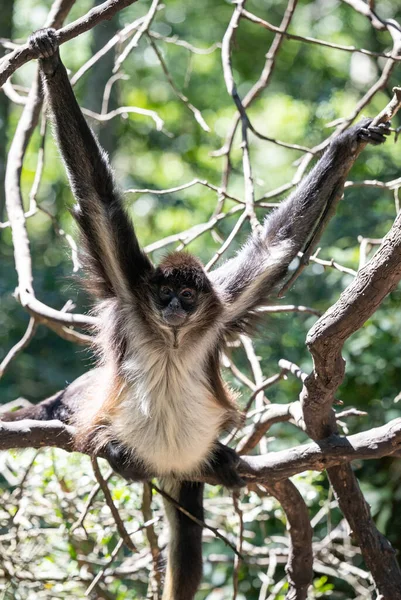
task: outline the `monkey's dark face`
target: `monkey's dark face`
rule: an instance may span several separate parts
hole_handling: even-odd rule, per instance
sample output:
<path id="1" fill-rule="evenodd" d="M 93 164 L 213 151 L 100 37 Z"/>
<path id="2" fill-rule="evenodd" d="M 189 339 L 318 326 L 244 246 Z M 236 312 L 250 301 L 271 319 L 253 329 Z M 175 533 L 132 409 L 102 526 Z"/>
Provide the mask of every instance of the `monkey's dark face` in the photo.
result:
<path id="1" fill-rule="evenodd" d="M 207 275 L 198 259 L 184 252 L 175 252 L 166 257 L 157 269 L 151 281 L 151 289 L 152 303 L 158 314 L 158 322 L 173 328 L 188 327 L 188 332 L 194 327 L 200 330 L 209 325 L 213 320 L 213 316 L 218 312 L 220 305 Z"/>
<path id="2" fill-rule="evenodd" d="M 180 286 L 175 282 L 168 279 L 158 285 L 158 300 L 160 304 L 162 317 L 166 324 L 173 327 L 178 327 L 184 324 L 187 320 L 189 316 L 197 307 L 198 294 L 197 290 L 189 286 L 186 282 L 182 282 Z"/>

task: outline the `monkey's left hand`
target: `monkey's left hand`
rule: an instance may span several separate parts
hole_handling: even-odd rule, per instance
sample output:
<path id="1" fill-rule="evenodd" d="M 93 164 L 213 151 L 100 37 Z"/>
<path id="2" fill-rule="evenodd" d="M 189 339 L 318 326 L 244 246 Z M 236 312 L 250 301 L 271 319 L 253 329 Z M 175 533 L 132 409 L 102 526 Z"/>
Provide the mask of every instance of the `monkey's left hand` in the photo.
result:
<path id="1" fill-rule="evenodd" d="M 231 448 L 217 441 L 211 460 L 209 462 L 211 472 L 215 474 L 221 484 L 228 488 L 235 488 L 244 487 L 246 483 L 237 472 L 237 467 L 240 461 L 239 455 Z"/>

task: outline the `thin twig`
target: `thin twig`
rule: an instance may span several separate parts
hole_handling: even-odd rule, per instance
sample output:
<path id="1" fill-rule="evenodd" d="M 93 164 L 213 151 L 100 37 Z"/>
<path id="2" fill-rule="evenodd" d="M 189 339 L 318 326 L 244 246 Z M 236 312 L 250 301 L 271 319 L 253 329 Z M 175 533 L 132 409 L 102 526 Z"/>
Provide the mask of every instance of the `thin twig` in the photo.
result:
<path id="1" fill-rule="evenodd" d="M 136 552 L 138 551 L 130 536 L 127 531 L 113 500 L 109 489 L 107 483 L 102 474 L 99 467 L 98 462 L 96 457 L 91 457 L 92 466 L 97 481 L 104 495 L 106 503 L 111 512 L 117 527 L 118 533 L 129 550 Z"/>
<path id="2" fill-rule="evenodd" d="M 35 318 L 31 317 L 27 328 L 25 333 L 21 339 L 9 351 L 3 360 L 0 365 L 0 379 L 4 374 L 9 365 L 15 357 L 27 347 L 34 336 L 36 332 L 37 328 L 37 323 Z"/>

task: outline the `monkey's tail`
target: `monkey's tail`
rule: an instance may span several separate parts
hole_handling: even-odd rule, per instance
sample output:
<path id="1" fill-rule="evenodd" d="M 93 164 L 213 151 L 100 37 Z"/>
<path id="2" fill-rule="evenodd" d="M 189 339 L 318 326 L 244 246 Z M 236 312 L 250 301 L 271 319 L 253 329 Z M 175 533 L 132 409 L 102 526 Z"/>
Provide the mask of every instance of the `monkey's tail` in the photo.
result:
<path id="1" fill-rule="evenodd" d="M 164 590 L 162 600 L 193 600 L 202 578 L 202 527 L 173 506 L 168 500 L 164 500 L 165 509 L 169 525 L 170 535 L 168 550 L 168 557 Z M 162 488 L 184 508 L 195 517 L 203 521 L 203 494 L 204 484 L 195 482 L 178 481 L 171 478 L 167 478 L 162 481 Z"/>

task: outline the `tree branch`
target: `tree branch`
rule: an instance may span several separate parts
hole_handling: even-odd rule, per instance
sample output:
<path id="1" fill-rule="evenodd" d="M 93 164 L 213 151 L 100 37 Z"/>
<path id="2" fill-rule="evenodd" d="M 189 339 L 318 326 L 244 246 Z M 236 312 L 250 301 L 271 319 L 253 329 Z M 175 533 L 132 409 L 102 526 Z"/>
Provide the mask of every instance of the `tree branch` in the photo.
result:
<path id="1" fill-rule="evenodd" d="M 341 355 L 344 342 L 362 326 L 377 309 L 386 296 L 397 286 L 401 279 L 401 214 L 398 214 L 391 229 L 384 239 L 382 245 L 370 261 L 359 270 L 354 280 L 342 294 L 339 299 L 314 325 L 307 336 L 307 344 L 313 359 L 314 368 L 311 374 L 306 378 L 300 395 L 306 432 L 314 439 L 320 440 L 319 444 L 331 438 L 336 429 L 335 415 L 332 409 L 336 391 L 343 380 L 345 372 L 345 362 Z M 377 529 L 370 514 L 369 507 L 364 499 L 356 478 L 350 466 L 344 464 L 340 466 L 329 465 L 328 474 L 341 508 L 353 531 L 367 565 L 371 572 L 376 585 L 384 600 L 401 600 L 401 571 L 391 545 Z M 400 108 L 399 89 L 394 89 L 395 96 L 386 108 L 374 121 L 386 120 Z"/>
<path id="2" fill-rule="evenodd" d="M 57 40 L 60 45 L 91 29 L 100 22 L 111 19 L 117 12 L 137 1 L 138 0 L 107 0 L 106 2 L 92 9 L 85 15 L 61 29 L 57 33 Z M 30 60 L 35 58 L 34 54 L 29 48 L 27 44 L 25 44 L 7 55 L 0 64 L 0 86 L 2 86 L 15 70 Z M 69 0 L 70 4 L 74 3 Z"/>
<path id="3" fill-rule="evenodd" d="M 280 451 L 257 456 L 242 456 L 238 466 L 238 473 L 250 482 L 259 483 L 270 483 L 282 480 L 307 470 L 321 471 L 331 466 L 362 459 L 375 459 L 394 454 L 401 449 L 401 418 L 390 421 L 386 425 L 346 437 L 334 434 L 323 440 Z M 25 420 L 10 422 L 0 421 L 0 450 L 19 448 L 41 448 L 45 446 L 57 447 L 70 452 L 74 450 L 74 428 L 55 420 L 47 421 Z M 213 484 L 219 483 L 213 472 L 205 471 L 204 475 L 192 479 Z M 99 453 L 98 457 L 107 458 L 106 453 Z"/>
<path id="4" fill-rule="evenodd" d="M 269 493 L 276 498 L 281 505 L 287 517 L 287 528 L 290 538 L 289 556 L 287 561 L 286 570 L 289 586 L 286 596 L 286 600 L 306 600 L 309 587 L 312 582 L 313 574 L 312 528 L 310 524 L 309 512 L 305 502 L 295 485 L 289 480 L 284 480 L 271 484 L 266 484 L 265 486 Z"/>

